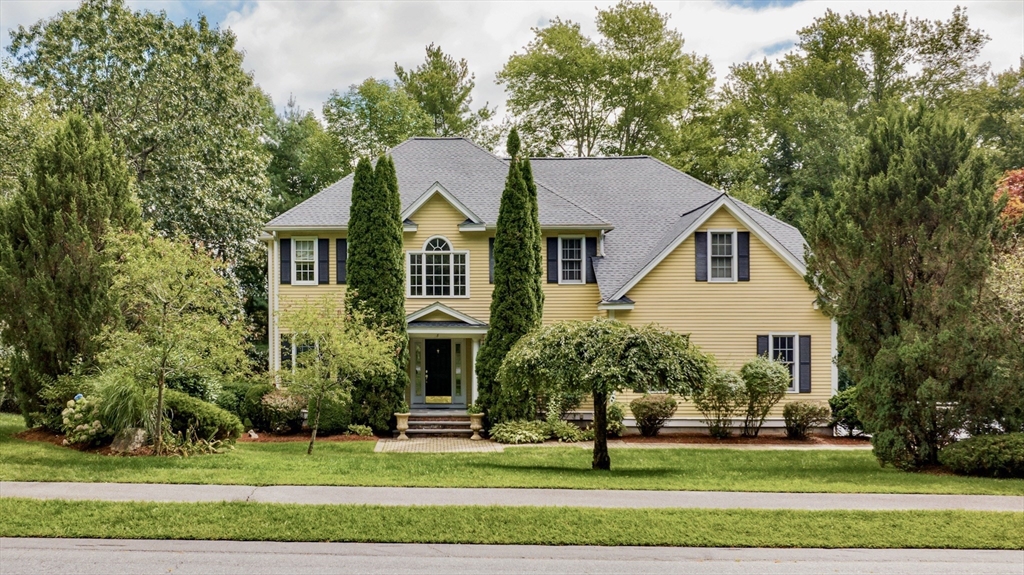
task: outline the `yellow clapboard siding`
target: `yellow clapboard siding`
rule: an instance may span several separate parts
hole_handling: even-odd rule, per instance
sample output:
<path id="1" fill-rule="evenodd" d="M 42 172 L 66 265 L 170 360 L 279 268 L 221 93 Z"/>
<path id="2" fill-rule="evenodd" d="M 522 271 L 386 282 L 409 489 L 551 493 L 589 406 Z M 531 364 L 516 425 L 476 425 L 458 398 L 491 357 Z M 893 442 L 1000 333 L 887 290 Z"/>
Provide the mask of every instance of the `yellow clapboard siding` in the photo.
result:
<path id="1" fill-rule="evenodd" d="M 636 303 L 633 311 L 616 311 L 616 318 L 635 325 L 656 323 L 678 332 L 691 334 L 692 341 L 707 353 L 714 355 L 719 366 L 735 371 L 756 355 L 756 336 L 772 333 L 793 333 L 812 336 L 812 392 L 808 394 L 790 393 L 768 417 L 781 417 L 782 405 L 789 401 L 826 401 L 831 395 L 831 325 L 829 320 L 813 307 L 814 295 L 800 275 L 752 233 L 750 243 L 750 281 L 731 283 L 696 282 L 694 244 L 691 236 L 626 294 Z M 722 207 L 699 231 L 726 230 L 749 231 Z M 688 402 L 680 406 L 676 417 L 700 417 L 699 412 Z M 627 405 L 637 394 L 623 393 L 616 399 Z"/>
<path id="2" fill-rule="evenodd" d="M 276 270 L 272 280 L 278 282 L 279 311 L 283 312 L 293 305 L 307 303 L 314 303 L 324 296 L 336 297 L 338 302 L 343 302 L 346 288 L 345 284 L 336 284 L 336 239 L 346 237 L 344 233 L 312 232 L 278 234 L 281 239 L 296 237 L 304 238 L 315 237 L 319 239 L 328 238 L 330 252 L 328 260 L 329 266 L 329 284 L 303 285 L 280 284 L 280 271 Z"/>

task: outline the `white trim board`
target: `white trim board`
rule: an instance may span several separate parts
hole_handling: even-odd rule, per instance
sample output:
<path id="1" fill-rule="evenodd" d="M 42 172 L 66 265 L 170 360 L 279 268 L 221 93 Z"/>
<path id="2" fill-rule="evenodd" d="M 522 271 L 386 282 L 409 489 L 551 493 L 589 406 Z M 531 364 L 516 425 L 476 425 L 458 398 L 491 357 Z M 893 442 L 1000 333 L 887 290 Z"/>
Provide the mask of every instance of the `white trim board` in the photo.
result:
<path id="1" fill-rule="evenodd" d="M 806 267 L 762 227 L 746 214 L 736 203 L 733 199 L 726 195 L 722 196 L 708 207 L 704 213 L 681 233 L 664 249 L 609 299 L 614 300 L 621 299 L 684 241 L 709 220 L 719 209 L 723 207 L 771 250 L 788 264 L 802 277 L 806 274 Z"/>
<path id="2" fill-rule="evenodd" d="M 487 324 L 450 307 L 440 302 L 436 302 L 405 316 L 407 323 L 415 321 L 435 311 L 439 311 L 448 315 L 457 320 L 464 322 L 470 326 L 479 327 Z"/>
<path id="3" fill-rule="evenodd" d="M 438 182 L 435 182 L 408 207 L 401 214 L 402 220 L 408 219 L 429 200 L 436 194 L 440 194 L 444 198 L 464 216 L 476 224 L 483 224 L 483 220 L 473 212 Z"/>

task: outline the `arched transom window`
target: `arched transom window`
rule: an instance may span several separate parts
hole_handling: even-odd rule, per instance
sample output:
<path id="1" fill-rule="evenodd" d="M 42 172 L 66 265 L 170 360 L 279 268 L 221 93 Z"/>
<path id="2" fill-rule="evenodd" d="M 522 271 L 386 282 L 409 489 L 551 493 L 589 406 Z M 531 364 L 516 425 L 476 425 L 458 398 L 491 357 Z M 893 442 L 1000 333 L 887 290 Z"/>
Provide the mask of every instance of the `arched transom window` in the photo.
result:
<path id="1" fill-rule="evenodd" d="M 413 297 L 468 297 L 468 251 L 453 251 L 447 239 L 439 236 L 430 238 L 425 242 L 422 251 L 410 251 L 407 256 L 408 278 L 408 296 Z"/>

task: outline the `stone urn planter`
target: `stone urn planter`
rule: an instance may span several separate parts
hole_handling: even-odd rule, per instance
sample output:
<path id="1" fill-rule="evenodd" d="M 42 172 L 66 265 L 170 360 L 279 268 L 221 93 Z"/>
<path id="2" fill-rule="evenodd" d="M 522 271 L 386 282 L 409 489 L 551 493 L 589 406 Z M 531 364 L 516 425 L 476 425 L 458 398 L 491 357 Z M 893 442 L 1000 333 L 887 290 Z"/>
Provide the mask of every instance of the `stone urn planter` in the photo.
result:
<path id="1" fill-rule="evenodd" d="M 409 439 L 405 432 L 409 429 L 408 422 L 410 413 L 406 412 L 407 413 L 395 413 L 396 421 L 396 427 L 399 432 L 398 440 L 407 440 Z"/>
<path id="2" fill-rule="evenodd" d="M 474 432 L 470 440 L 483 440 L 479 433 L 483 427 L 482 425 L 483 413 L 473 413 L 469 414 L 470 420 L 470 429 Z"/>

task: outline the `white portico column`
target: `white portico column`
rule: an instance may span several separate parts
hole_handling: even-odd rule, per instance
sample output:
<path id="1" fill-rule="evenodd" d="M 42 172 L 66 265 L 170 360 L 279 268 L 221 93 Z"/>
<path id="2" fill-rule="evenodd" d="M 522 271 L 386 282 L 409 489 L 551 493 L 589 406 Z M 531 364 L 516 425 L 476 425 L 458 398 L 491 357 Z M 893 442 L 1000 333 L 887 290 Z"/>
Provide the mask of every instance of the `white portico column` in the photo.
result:
<path id="1" fill-rule="evenodd" d="M 480 347 L 480 337 L 472 338 L 471 372 L 472 375 L 471 380 L 471 403 L 477 403 L 478 395 L 478 382 L 476 366 L 477 355 Z"/>

